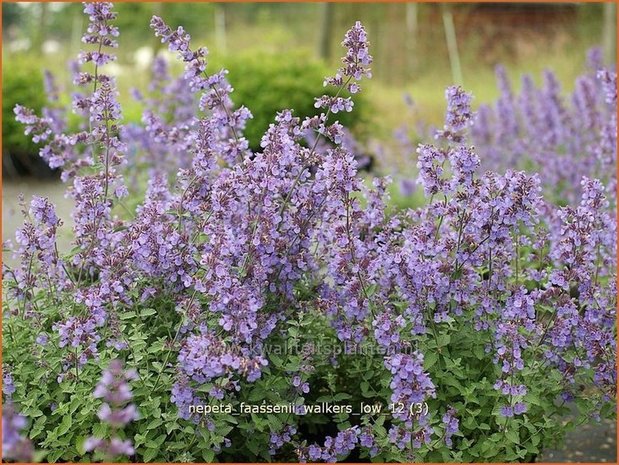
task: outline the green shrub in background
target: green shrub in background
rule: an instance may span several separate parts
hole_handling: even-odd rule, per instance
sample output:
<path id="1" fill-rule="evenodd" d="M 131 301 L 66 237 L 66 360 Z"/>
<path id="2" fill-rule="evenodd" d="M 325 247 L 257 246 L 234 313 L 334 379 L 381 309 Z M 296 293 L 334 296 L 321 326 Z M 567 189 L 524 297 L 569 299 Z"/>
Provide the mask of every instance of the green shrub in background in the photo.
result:
<path id="1" fill-rule="evenodd" d="M 35 56 L 25 55 L 15 55 L 10 58 L 11 65 L 3 67 L 2 78 L 2 147 L 4 175 L 8 176 L 22 174 L 49 175 L 50 171 L 38 155 L 39 149 L 24 133 L 23 125 L 16 122 L 13 108 L 18 103 L 33 109 L 39 114 L 46 101 L 43 79 L 43 73 L 40 62 Z"/>
<path id="2" fill-rule="evenodd" d="M 330 74 L 330 70 L 322 61 L 312 57 L 309 53 L 291 52 L 277 54 L 251 51 L 227 56 L 212 56 L 208 71 L 216 71 L 223 67 L 229 70 L 228 79 L 235 90 L 232 96 L 235 105 L 246 105 L 254 115 L 247 125 L 245 133 L 253 150 L 259 150 L 261 138 L 279 110 L 295 108 L 295 115 L 300 117 L 313 116 L 321 112 L 313 106 L 315 97 L 325 94 L 335 94 L 333 90 L 323 87 L 324 77 Z M 31 55 L 15 55 L 10 57 L 11 66 L 3 69 L 3 164 L 6 168 L 5 174 L 49 174 L 49 170 L 38 156 L 39 147 L 24 135 L 22 126 L 15 121 L 13 109 L 18 102 L 39 112 L 46 102 L 42 73 L 38 59 Z M 368 118 L 368 101 L 359 95 L 354 95 L 355 111 L 334 116 L 358 137 L 362 134 L 362 127 Z M 139 116 L 132 117 L 130 110 L 124 120 L 139 120 Z"/>
<path id="3" fill-rule="evenodd" d="M 324 94 L 335 95 L 335 90 L 323 87 L 323 81 L 331 72 L 322 61 L 312 58 L 308 53 L 292 52 L 273 54 L 261 52 L 257 53 L 252 51 L 225 57 L 211 57 L 208 71 L 213 72 L 221 68 L 229 69 L 228 79 L 234 89 L 232 97 L 235 104 L 247 106 L 254 116 L 248 123 L 245 133 L 252 149 L 258 150 L 261 138 L 279 110 L 294 108 L 296 116 L 303 117 L 319 114 L 320 110 L 314 107 L 314 98 Z M 338 119 L 344 126 L 352 130 L 357 136 L 367 113 L 367 102 L 359 94 L 353 97 L 356 111 L 335 115 L 334 120 Z"/>

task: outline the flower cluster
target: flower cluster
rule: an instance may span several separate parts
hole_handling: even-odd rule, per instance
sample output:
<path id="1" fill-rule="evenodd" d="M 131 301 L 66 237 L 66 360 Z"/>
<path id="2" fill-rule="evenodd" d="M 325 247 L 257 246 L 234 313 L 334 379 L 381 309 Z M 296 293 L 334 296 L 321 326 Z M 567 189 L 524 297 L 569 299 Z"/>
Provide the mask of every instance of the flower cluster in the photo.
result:
<path id="1" fill-rule="evenodd" d="M 131 440 L 124 440 L 116 435 L 118 430 L 139 417 L 134 404 L 128 403 L 132 398 L 131 389 L 127 381 L 137 379 L 137 373 L 133 370 L 124 370 L 121 361 L 116 359 L 111 361 L 109 366 L 103 373 L 101 380 L 97 385 L 93 395 L 96 399 L 101 397 L 104 401 L 97 415 L 101 421 L 110 425 L 113 431 L 113 437 L 109 440 L 105 440 L 94 437 L 88 438 L 84 445 L 86 451 L 98 450 L 108 457 L 116 457 L 120 455 L 132 456 L 135 452 Z"/>
<path id="2" fill-rule="evenodd" d="M 34 196 L 28 210 L 24 207 L 23 211 L 27 218 L 22 228 L 17 230 L 15 240 L 18 247 L 13 252 L 21 265 L 10 271 L 11 278 L 16 285 L 11 291 L 14 297 L 29 306 L 33 297 L 33 290 L 39 287 L 47 287 L 49 291 L 57 295 L 64 290 L 71 287 L 70 278 L 67 274 L 64 261 L 59 257 L 56 247 L 56 238 L 57 230 L 62 224 L 55 211 L 55 207 L 45 198 Z M 40 268 L 45 268 L 45 274 L 40 273 Z"/>
<path id="3" fill-rule="evenodd" d="M 108 281 L 102 269 L 116 251 L 121 235 L 117 230 L 120 222 L 112 216 L 113 198 L 119 199 L 128 194 L 118 170 L 124 163 L 125 144 L 118 138 L 121 115 L 114 79 L 103 73 L 101 67 L 116 58 L 105 50 L 117 48 L 118 29 L 111 23 L 116 17 L 110 2 L 84 3 L 84 13 L 90 18 L 87 30 L 82 39 L 84 44 L 93 46 L 94 50 L 85 50 L 80 53 L 79 63 L 74 70 L 74 84 L 91 90 L 73 94 L 73 110 L 87 119 L 84 129 L 72 134 L 61 132 L 69 125 L 59 123 L 49 116 L 38 118 L 31 111 L 18 106 L 15 110 L 18 119 L 27 125 L 27 131 L 33 132 L 42 141 L 51 140 L 41 151 L 41 155 L 53 167 L 61 167 L 64 181 L 73 180 L 68 192 L 75 202 L 74 215 L 74 241 L 77 251 L 67 264 L 58 257 L 55 245 L 55 233 L 59 223 L 48 200 L 34 198 L 31 207 L 34 223 L 27 223 L 18 238 L 23 264 L 28 255 L 38 253 L 38 262 L 46 264 L 45 283 L 36 283 L 30 266 L 28 274 L 17 270 L 12 273 L 18 283 L 25 280 L 28 284 L 20 286 L 29 290 L 45 285 L 56 292 L 67 291 L 74 293 L 74 300 L 90 309 L 86 316 L 71 316 L 53 326 L 59 331 L 62 347 L 66 345 L 83 349 L 80 354 L 70 353 L 64 367 L 83 365 L 88 358 L 97 354 L 96 344 L 100 339 L 94 328 L 104 325 L 106 316 L 105 303 L 114 301 L 125 290 L 119 280 Z M 88 288 L 84 281 L 99 273 L 103 280 Z M 93 66 L 93 71 L 80 70 L 80 64 Z M 50 83 L 52 102 L 56 99 L 55 91 Z"/>
<path id="4" fill-rule="evenodd" d="M 453 435 L 459 432 L 459 420 L 456 416 L 456 412 L 454 408 L 450 407 L 447 411 L 442 417 L 442 421 L 445 426 L 444 439 L 445 442 L 448 447 L 453 447 L 453 441 L 452 439 Z"/>
<path id="5" fill-rule="evenodd" d="M 20 431 L 26 428 L 27 422 L 25 418 L 17 413 L 11 403 L 3 405 L 2 412 L 2 458 L 5 460 L 13 460 L 19 462 L 28 462 L 32 461 L 34 452 L 32 442 L 26 437 L 21 436 Z"/>
<path id="6" fill-rule="evenodd" d="M 336 462 L 339 456 L 345 456 L 355 449 L 359 441 L 360 429 L 357 425 L 339 432 L 335 437 L 327 436 L 323 446 L 313 444 L 304 448 L 298 448 L 297 452 L 300 462 L 304 463 L 308 461 L 313 461 Z"/>
<path id="7" fill-rule="evenodd" d="M 223 70 L 210 76 L 206 72 L 208 50 L 203 46 L 191 51 L 190 44 L 190 35 L 180 26 L 174 31 L 159 17 L 153 16 L 150 24 L 157 37 L 161 37 L 162 43 L 167 43 L 170 52 L 176 52 L 185 64 L 185 73 L 184 77 L 190 89 L 195 92 L 206 91 L 201 95 L 199 106 L 201 110 L 211 112 L 209 122 L 215 133 L 215 139 L 213 143 L 217 146 L 218 152 L 227 163 L 233 165 L 249 155 L 248 142 L 241 134 L 248 119 L 253 116 L 245 106 L 232 111 L 232 102 L 229 95 L 233 90 L 225 78 L 227 71 Z"/>
<path id="8" fill-rule="evenodd" d="M 287 425 L 281 432 L 275 433 L 271 433 L 270 438 L 270 443 L 269 454 L 273 455 L 277 454 L 275 453 L 286 444 L 292 442 L 292 437 L 298 432 L 294 426 Z"/>
<path id="9" fill-rule="evenodd" d="M 498 66 L 497 75 L 501 95 L 495 106 L 481 105 L 472 130 L 472 140 L 486 169 L 497 170 L 508 168 L 529 168 L 534 163 L 533 169 L 540 173 L 545 188 L 560 201 L 576 202 L 580 193 L 579 183 L 582 176 L 594 177 L 604 181 L 610 193 L 615 191 L 616 141 L 616 73 L 602 68 L 598 60 L 590 60 L 591 71 L 578 78 L 570 100 L 563 99 L 557 79 L 551 71 L 544 72 L 544 85 L 538 89 L 529 75 L 523 75 L 521 94 L 516 96 L 512 90 L 504 68 Z"/>
<path id="10" fill-rule="evenodd" d="M 463 131 L 470 122 L 473 116 L 471 109 L 471 102 L 472 98 L 471 94 L 467 93 L 459 86 L 451 86 L 446 89 L 445 94 L 447 102 L 447 109 L 444 130 L 437 133 L 437 137 L 441 137 L 458 143 L 461 139 Z"/>
<path id="11" fill-rule="evenodd" d="M 137 188 L 139 169 L 146 168 L 153 179 L 165 175 L 175 175 L 179 169 L 188 169 L 191 165 L 191 156 L 193 139 L 191 130 L 196 122 L 198 109 L 192 92 L 184 75 L 174 78 L 169 75 L 167 60 L 159 56 L 154 59 L 152 66 L 152 78 L 147 94 L 143 95 L 136 90 L 133 97 L 144 106 L 142 124 L 128 124 L 122 128 L 121 138 L 128 144 L 128 165 L 132 170 L 133 184 Z"/>
<path id="12" fill-rule="evenodd" d="M 5 396 L 7 400 L 10 400 L 15 390 L 14 380 L 11 374 L 3 367 L 3 376 L 2 391 Z"/>
<path id="13" fill-rule="evenodd" d="M 390 386 L 393 392 L 391 399 L 394 404 L 401 404 L 407 406 L 424 402 L 431 398 L 436 396 L 435 386 L 423 367 L 423 354 L 416 353 L 411 356 L 406 354 L 400 354 L 387 358 L 384 365 L 389 369 L 393 376 Z M 395 413 L 393 417 L 406 421 L 410 419 L 410 413 L 406 408 L 404 411 Z"/>
<path id="14" fill-rule="evenodd" d="M 344 66 L 339 69 L 335 76 L 327 77 L 324 82 L 324 85 L 330 85 L 340 89 L 345 89 L 353 95 L 361 90 L 358 82 L 364 77 L 371 78 L 371 72 L 369 67 L 372 62 L 372 57 L 369 53 L 369 45 L 366 31 L 360 22 L 356 22 L 356 24 L 347 32 L 342 44 L 347 50 L 347 54 L 342 59 Z M 353 103 L 350 97 L 340 97 L 339 93 L 335 96 L 330 96 L 324 95 L 320 98 L 316 98 L 315 105 L 316 108 L 325 108 L 331 113 L 337 113 L 341 111 L 352 112 Z"/>

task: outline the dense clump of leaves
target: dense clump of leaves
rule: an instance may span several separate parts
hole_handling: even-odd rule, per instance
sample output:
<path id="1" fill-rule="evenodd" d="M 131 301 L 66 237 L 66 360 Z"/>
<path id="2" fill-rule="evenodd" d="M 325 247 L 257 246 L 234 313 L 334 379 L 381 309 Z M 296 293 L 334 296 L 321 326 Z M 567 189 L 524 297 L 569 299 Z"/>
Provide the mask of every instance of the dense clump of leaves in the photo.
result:
<path id="1" fill-rule="evenodd" d="M 417 210 L 391 211 L 387 195 L 388 179 L 376 179 L 368 188 L 357 174 L 358 165 L 342 124 L 332 121 L 337 113 L 351 111 L 362 80 L 371 76 L 368 37 L 359 22 L 346 33 L 342 68 L 323 82 L 336 90 L 313 101 L 320 114 L 302 119 L 282 109 L 262 137 L 259 151 L 253 151 L 243 134 L 251 109 L 234 106 L 225 71 L 208 74 L 206 48 L 194 48 L 182 26 L 173 31 L 160 17 L 152 17 L 151 29 L 186 65 L 183 77 L 170 79 L 163 62 L 156 62 L 153 83 L 144 96 L 143 126 L 123 128 L 114 79 L 102 73 L 118 42 L 111 3 L 85 4 L 90 20 L 80 61 L 91 68 L 75 70 L 75 82 L 84 90 L 74 97 L 74 110 L 85 118 L 78 133 L 68 132 L 59 112 L 42 116 L 16 106 L 17 117 L 43 146 L 40 156 L 61 170 L 75 203 L 74 249 L 67 257 L 59 254 L 54 242 L 61 223 L 48 200 L 36 197 L 24 209 L 26 220 L 16 237 L 17 267 L 5 270 L 5 372 L 11 381 L 5 394 L 21 417 L 15 424 L 15 444 L 33 444 L 53 462 L 123 455 L 142 461 L 248 460 L 511 461 L 533 459 L 543 446 L 566 431 L 562 416 L 573 401 L 584 419 L 615 414 L 615 203 L 600 180 L 584 178 L 573 188 L 582 194 L 574 206 L 560 207 L 544 199 L 540 176 L 520 171 L 481 173 L 477 151 L 467 144 L 472 119 L 469 95 L 457 86 L 447 89 L 447 117 L 435 143 L 418 146 L 419 181 L 428 202 Z M 129 216 L 119 214 L 128 191 L 124 177 L 146 167 L 149 179 L 145 198 Z M 608 93 L 608 103 L 616 106 L 616 94 Z M 616 75 L 607 71 L 602 78 L 616 81 Z"/>

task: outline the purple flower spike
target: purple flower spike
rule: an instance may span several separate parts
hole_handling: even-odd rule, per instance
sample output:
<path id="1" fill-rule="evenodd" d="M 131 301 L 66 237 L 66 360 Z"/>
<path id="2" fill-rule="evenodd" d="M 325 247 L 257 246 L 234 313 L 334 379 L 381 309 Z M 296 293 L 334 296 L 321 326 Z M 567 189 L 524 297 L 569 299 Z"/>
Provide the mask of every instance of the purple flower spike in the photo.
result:
<path id="1" fill-rule="evenodd" d="M 22 416 L 16 413 L 12 404 L 8 403 L 3 406 L 2 413 L 2 458 L 5 460 L 12 460 L 18 462 L 32 462 L 34 450 L 30 440 L 20 435 L 20 431 L 26 427 L 26 419 Z"/>
<path id="2" fill-rule="evenodd" d="M 137 378 L 136 370 L 124 370 L 120 360 L 115 359 L 111 361 L 108 367 L 104 372 L 93 393 L 94 398 L 102 398 L 104 401 L 98 413 L 100 420 L 109 424 L 114 432 L 138 418 L 137 410 L 134 404 L 127 404 L 132 398 L 131 389 L 128 382 Z M 87 451 L 97 450 L 107 457 L 115 457 L 121 455 L 131 456 L 135 453 L 130 440 L 122 440 L 114 435 L 109 441 L 93 437 L 89 438 L 84 446 Z"/>

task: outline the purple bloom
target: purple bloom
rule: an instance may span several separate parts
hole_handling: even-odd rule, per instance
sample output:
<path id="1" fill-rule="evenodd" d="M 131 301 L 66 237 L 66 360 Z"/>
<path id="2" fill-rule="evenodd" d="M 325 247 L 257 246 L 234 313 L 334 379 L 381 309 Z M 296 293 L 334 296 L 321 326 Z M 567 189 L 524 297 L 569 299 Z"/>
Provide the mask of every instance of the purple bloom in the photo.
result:
<path id="1" fill-rule="evenodd" d="M 400 182 L 400 191 L 403 196 L 408 197 L 412 196 L 414 193 L 416 189 L 416 184 L 414 180 L 415 179 L 402 179 Z"/>
<path id="2" fill-rule="evenodd" d="M 553 197 L 576 204 L 580 192 L 578 185 L 582 176 L 607 180 L 613 186 L 615 182 L 616 138 L 616 74 L 604 68 L 594 52 L 590 58 L 592 70 L 577 79 L 574 93 L 569 100 L 563 97 L 558 80 L 551 71 L 544 72 L 544 85 L 538 89 L 530 76 L 523 76 L 521 95 L 514 95 L 504 68 L 497 67 L 497 78 L 502 95 L 493 107 L 481 105 L 471 131 L 471 138 L 482 161 L 483 168 L 501 172 L 507 169 L 525 169 L 539 172 L 545 190 Z"/>
<path id="3" fill-rule="evenodd" d="M 205 91 L 200 98 L 200 109 L 212 112 L 209 120 L 213 128 L 218 148 L 224 160 L 231 165 L 238 163 L 245 156 L 249 154 L 247 140 L 240 135 L 246 123 L 252 116 L 248 109 L 244 107 L 233 110 L 229 95 L 233 90 L 225 78 L 226 70 L 212 75 L 207 75 L 206 70 L 208 50 L 202 47 L 191 51 L 190 44 L 191 37 L 179 26 L 174 32 L 159 16 L 153 16 L 150 24 L 157 37 L 161 37 L 162 43 L 167 43 L 170 51 L 178 54 L 185 64 L 185 79 L 193 92 Z"/>
<path id="4" fill-rule="evenodd" d="M 137 373 L 133 370 L 123 370 L 122 363 L 118 360 L 112 360 L 106 370 L 104 370 L 101 380 L 97 385 L 93 393 L 94 398 L 102 398 L 106 403 L 119 406 L 124 404 L 132 399 L 131 390 L 128 381 L 133 380 L 137 378 Z"/>
<path id="5" fill-rule="evenodd" d="M 15 412 L 13 405 L 9 402 L 3 406 L 2 413 L 2 456 L 4 460 L 13 460 L 19 462 L 32 462 L 34 450 L 30 440 L 20 435 L 20 431 L 26 427 L 26 419 L 22 416 Z"/>
<path id="6" fill-rule="evenodd" d="M 200 399 L 195 394 L 193 389 L 189 386 L 187 378 L 184 376 L 179 376 L 176 383 L 172 386 L 171 395 L 171 400 L 177 407 L 179 416 L 184 419 L 187 420 L 191 419 L 190 407 L 200 403 Z M 196 417 L 194 421 L 199 421 Z"/>
<path id="7" fill-rule="evenodd" d="M 98 413 L 99 419 L 103 422 L 108 423 L 115 432 L 138 418 L 137 410 L 134 404 L 128 403 L 132 398 L 131 389 L 127 381 L 137 379 L 137 373 L 133 370 L 124 370 L 120 360 L 115 359 L 111 361 L 108 367 L 104 372 L 100 381 L 93 392 L 93 396 L 104 400 Z M 86 451 L 98 450 L 106 456 L 113 457 L 120 455 L 131 455 L 135 453 L 131 441 L 121 439 L 114 435 L 109 441 L 93 437 L 86 440 L 85 447 Z"/>
<path id="8" fill-rule="evenodd" d="M 357 21 L 353 27 L 346 34 L 341 46 L 346 48 L 346 55 L 342 58 L 343 66 L 339 68 L 335 76 L 325 78 L 324 85 L 329 85 L 338 89 L 336 96 L 324 95 L 315 99 L 314 107 L 327 109 L 324 119 L 331 113 L 336 114 L 340 112 L 350 112 L 353 108 L 353 100 L 349 97 L 340 97 L 338 93 L 345 88 L 352 94 L 358 93 L 361 89 L 358 83 L 363 77 L 372 78 L 370 67 L 373 58 L 369 53 L 369 43 L 367 39 L 367 34 L 361 23 Z M 328 127 L 322 119 L 316 125 L 317 134 L 325 135 L 339 145 L 343 137 L 343 128 L 337 122 Z M 316 148 L 316 143 L 312 146 Z"/>
<path id="9" fill-rule="evenodd" d="M 361 80 L 364 76 L 370 78 L 371 74 L 369 66 L 372 62 L 372 57 L 369 53 L 369 43 L 367 39 L 367 34 L 361 23 L 357 21 L 352 28 L 348 30 L 341 45 L 347 49 L 347 53 L 342 59 L 344 66 L 339 69 L 335 76 L 331 77 L 325 79 L 325 85 L 331 85 L 337 87 L 350 82 L 351 78 L 357 81 Z M 359 92 L 359 86 L 355 83 L 349 83 L 346 88 L 353 94 Z"/>
<path id="10" fill-rule="evenodd" d="M 617 105 L 617 76 L 616 72 L 612 72 L 606 69 L 602 69 L 597 72 L 597 78 L 602 82 L 605 94 L 606 102 L 610 105 Z"/>
<path id="11" fill-rule="evenodd" d="M 518 415 L 526 412 L 527 411 L 527 407 L 525 403 L 521 402 L 516 402 L 518 403 L 514 404 L 514 415 Z"/>
<path id="12" fill-rule="evenodd" d="M 381 345 L 388 348 L 393 346 L 397 347 L 400 340 L 400 328 L 404 327 L 406 323 L 404 318 L 400 315 L 394 318 L 393 314 L 386 312 L 377 316 L 377 317 L 372 323 L 374 330 L 374 336 L 377 342 Z"/>
<path id="13" fill-rule="evenodd" d="M 451 86 L 446 89 L 445 96 L 448 104 L 445 125 L 445 130 L 453 133 L 457 133 L 461 131 L 465 128 L 472 117 L 471 104 L 472 97 L 470 93 L 466 93 L 460 86 Z"/>
<path id="14" fill-rule="evenodd" d="M 453 443 L 451 438 L 455 434 L 459 432 L 459 419 L 455 417 L 456 412 L 455 409 L 450 407 L 447 411 L 442 417 L 442 421 L 445 427 L 444 439 L 447 446 L 452 447 Z"/>
<path id="15" fill-rule="evenodd" d="M 270 441 L 270 446 L 269 451 L 270 455 L 275 455 L 279 449 L 280 449 L 286 444 L 291 442 L 293 437 L 297 432 L 296 427 L 288 425 L 283 428 L 283 430 L 277 433 L 271 433 L 269 443 Z"/>
<path id="16" fill-rule="evenodd" d="M 102 439 L 98 439 L 93 437 L 88 437 L 85 442 L 84 445 L 85 452 L 97 450 L 101 451 L 104 456 L 113 457 L 117 457 L 122 455 L 131 456 L 136 453 L 130 440 L 123 440 L 117 437 L 114 437 L 108 441 Z"/>
<path id="17" fill-rule="evenodd" d="M 296 449 L 300 459 L 302 459 L 306 456 L 313 461 L 335 462 L 340 457 L 344 457 L 354 450 L 359 441 L 360 430 L 357 425 L 341 431 L 334 437 L 326 436 L 323 447 L 312 443 L 309 447 Z"/>
<path id="18" fill-rule="evenodd" d="M 444 178 L 444 166 L 447 159 L 447 154 L 442 150 L 433 146 L 427 145 L 420 145 L 417 150 L 418 158 L 417 167 L 419 171 L 418 183 L 423 186 L 426 196 L 431 196 L 443 191 L 447 193 L 448 185 L 447 179 Z"/>
<path id="19" fill-rule="evenodd" d="M 138 418 L 137 411 L 134 405 L 130 404 L 124 408 L 120 409 L 112 410 L 108 403 L 104 403 L 98 413 L 99 420 L 109 424 L 114 427 L 121 427 Z"/>
<path id="20" fill-rule="evenodd" d="M 505 405 L 500 407 L 499 412 L 500 415 L 506 418 L 509 418 L 514 416 L 514 411 L 513 407 L 508 405 Z"/>
<path id="21" fill-rule="evenodd" d="M 10 372 L 5 371 L 3 374 L 3 392 L 8 400 L 12 399 L 12 395 L 15 391 L 14 381 L 12 376 Z"/>
<path id="22" fill-rule="evenodd" d="M 386 358 L 385 363 L 386 368 L 392 373 L 392 380 L 390 386 L 392 390 L 391 401 L 396 404 L 401 403 L 408 406 L 425 401 L 436 396 L 435 387 L 427 372 L 424 371 L 423 364 L 424 356 L 420 353 L 416 351 L 413 355 L 403 354 L 399 354 Z M 408 420 L 410 414 L 406 408 L 405 411 L 394 413 L 394 417 L 404 421 Z"/>
<path id="23" fill-rule="evenodd" d="M 445 336 L 470 324 L 496 366 L 495 390 L 504 398 L 498 414 L 508 418 L 526 413 L 527 373 L 539 366 L 561 373 L 563 398 L 570 399 L 585 378 L 611 400 L 616 384 L 615 346 L 616 262 L 615 176 L 616 154 L 616 74 L 602 69 L 579 78 L 571 98 L 563 98 L 556 77 L 547 71 L 541 88 L 526 76 L 517 95 L 502 68 L 497 69 L 500 99 L 472 114 L 471 95 L 458 87 L 448 87 L 445 123 L 437 145 L 421 144 L 417 149 L 418 182 L 425 190 L 427 205 L 394 213 L 389 200 L 389 178 L 377 178 L 368 184 L 358 172 L 362 162 L 360 145 L 331 114 L 354 110 L 353 101 L 339 92 L 357 93 L 372 64 L 366 32 L 359 22 L 345 34 L 343 66 L 324 83 L 337 89 L 336 96 L 318 96 L 314 104 L 325 112 L 302 120 L 287 108 L 278 113 L 262 138 L 259 152 L 251 152 L 242 132 L 252 113 L 233 104 L 226 70 L 207 74 L 207 49 L 193 47 L 184 28 L 171 29 L 160 17 L 152 17 L 151 28 L 185 64 L 183 75 L 173 79 L 163 58 L 156 58 L 148 91 L 136 96 L 144 107 L 142 122 L 123 127 L 115 80 L 104 73 L 119 36 L 111 3 L 85 4 L 89 21 L 79 64 L 74 66 L 74 83 L 82 89 L 73 95 L 73 110 L 82 117 L 76 133 L 70 133 L 63 114 L 57 113 L 58 91 L 50 76 L 45 76 L 51 104 L 40 116 L 18 105 L 14 112 L 34 141 L 44 144 L 40 155 L 51 166 L 60 168 L 74 203 L 74 250 L 66 262 L 57 253 L 56 238 L 61 221 L 49 201 L 36 196 L 23 208 L 26 220 L 15 236 L 17 267 L 6 272 L 12 317 L 30 318 L 37 331 L 48 326 L 37 306 L 43 296 L 56 300 L 64 315 L 52 325 L 64 354 L 59 383 L 99 355 L 102 344 L 116 352 L 127 348 L 123 311 L 140 308 L 145 322 L 160 321 L 155 314 L 172 310 L 180 320 L 177 338 L 164 346 L 174 354 L 176 375 L 170 393 L 180 418 L 202 424 L 213 434 L 220 429 L 216 419 L 191 415 L 192 405 L 230 397 L 275 370 L 264 351 L 271 338 L 286 334 L 286 323 L 307 306 L 324 318 L 348 351 L 367 343 L 384 350 L 392 402 L 410 407 L 437 397 L 432 373 L 453 368 L 441 359 L 432 367 L 418 348 L 431 340 L 442 358 L 457 344 Z M 460 425 L 455 408 L 443 405 L 442 417 L 396 411 L 383 438 L 366 424 L 349 427 L 315 445 L 303 442 L 293 425 L 280 425 L 269 432 L 269 453 L 275 455 L 288 443 L 301 460 L 334 461 L 345 458 L 357 447 L 374 458 L 382 445 L 408 459 L 438 438 L 451 448 Z M 122 440 L 119 430 L 138 418 L 129 383 L 137 375 L 113 360 L 92 394 L 102 402 L 97 417 L 111 427 L 110 439 L 89 438 L 84 447 L 110 457 L 135 454 L 131 440 Z M 298 368 L 284 373 L 296 398 L 308 394 L 317 353 L 303 353 Z M 146 176 L 150 182 L 134 216 L 118 213 L 121 199 Z M 409 155 L 414 150 L 407 130 L 397 135 Z M 217 453 L 231 444 L 228 438 L 218 437 L 212 448 Z M 4 373 L 7 400 L 15 391 L 10 373 Z M 13 431 L 24 428 L 24 420 L 14 417 Z M 36 335 L 38 345 L 49 343 L 45 332 Z M 405 179 L 404 192 L 412 192 L 411 182 Z M 330 356 L 333 367 L 343 360 Z"/>

